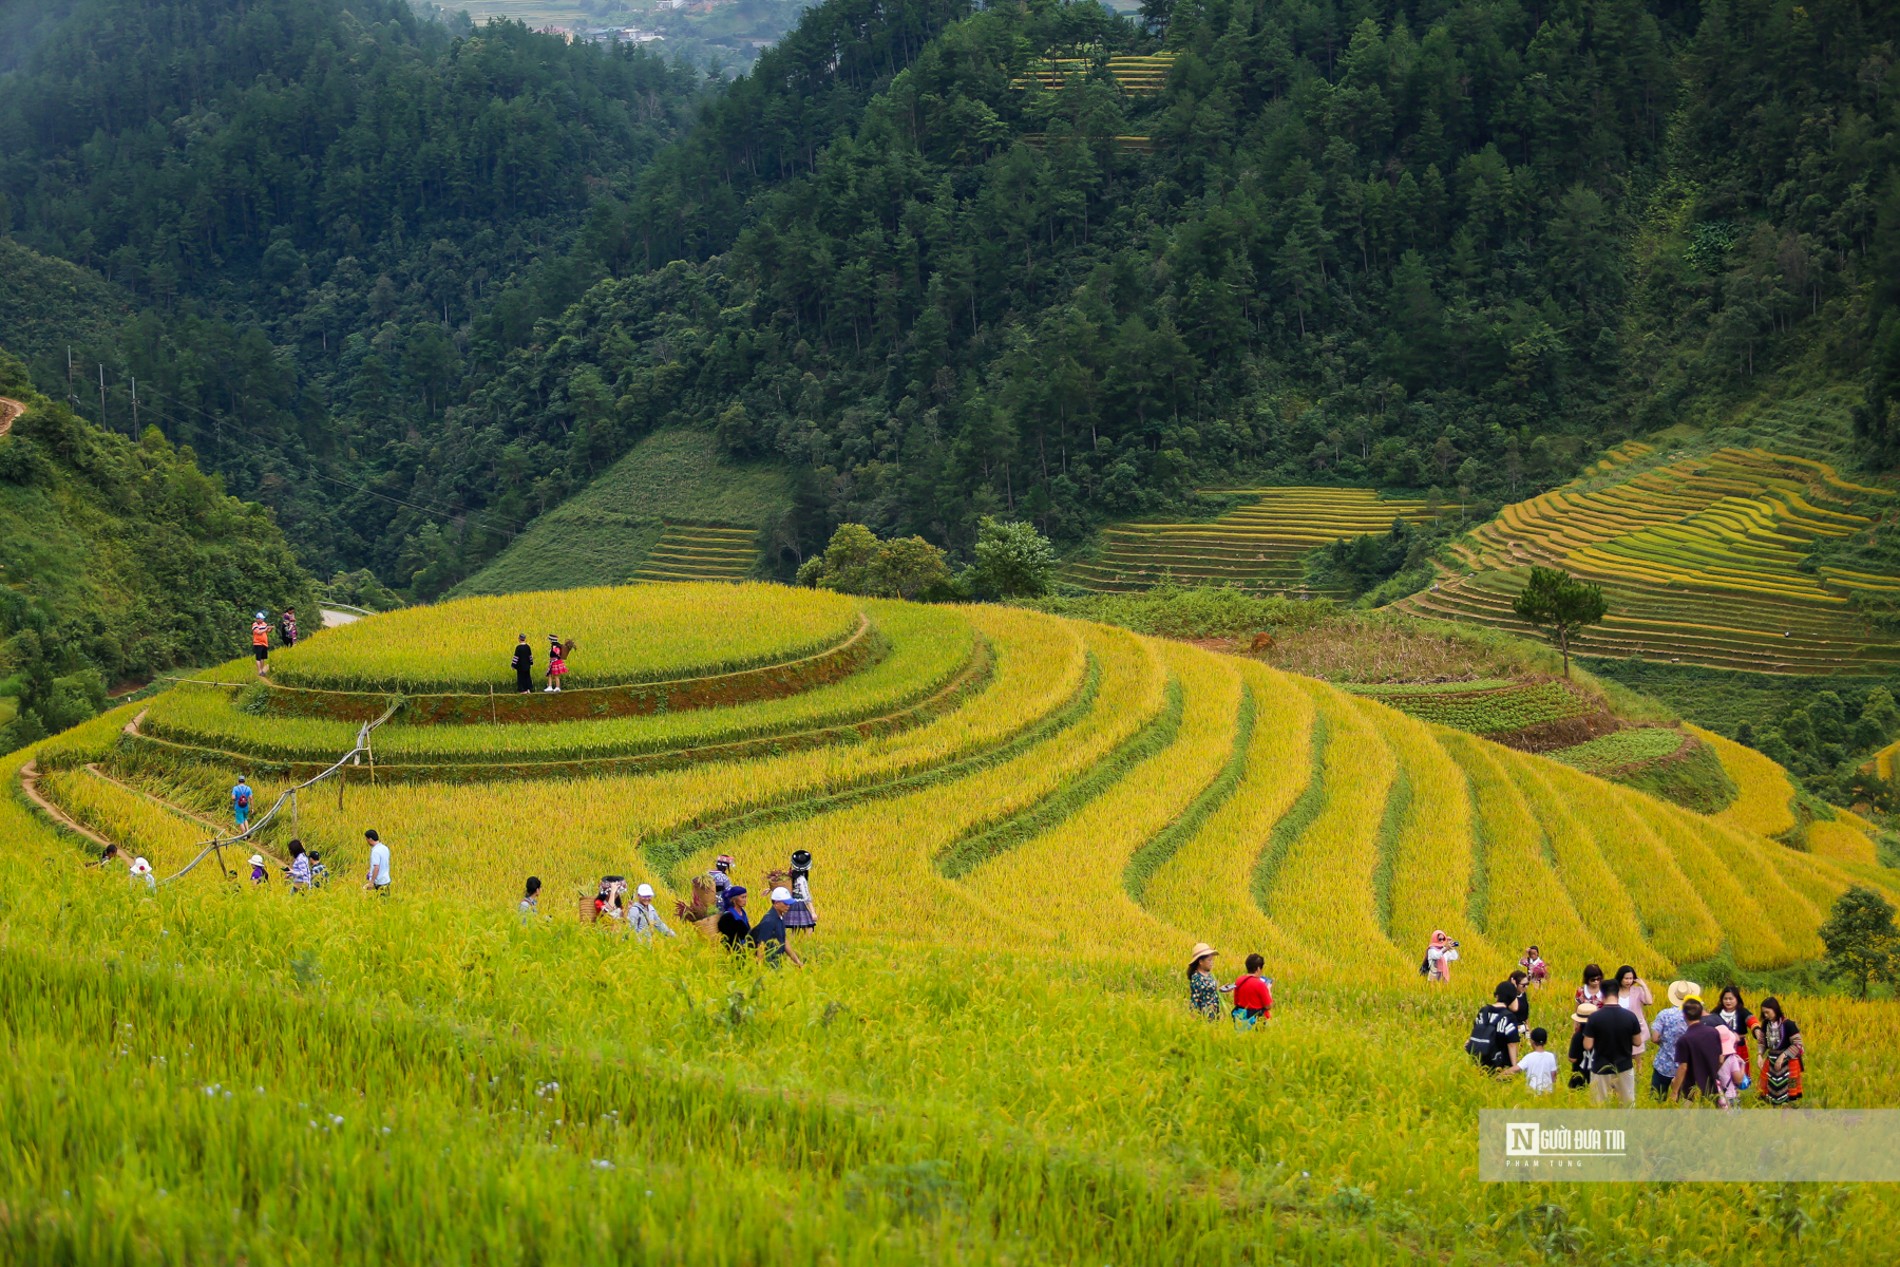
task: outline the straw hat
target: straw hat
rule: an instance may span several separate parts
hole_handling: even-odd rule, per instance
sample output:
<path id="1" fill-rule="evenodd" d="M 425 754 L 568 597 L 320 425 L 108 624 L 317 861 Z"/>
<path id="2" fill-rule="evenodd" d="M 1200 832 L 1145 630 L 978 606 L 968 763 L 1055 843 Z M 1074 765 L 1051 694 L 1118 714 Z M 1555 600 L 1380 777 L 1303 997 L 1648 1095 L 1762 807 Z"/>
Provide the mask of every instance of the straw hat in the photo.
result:
<path id="1" fill-rule="evenodd" d="M 1686 980 L 1678 980 L 1671 983 L 1668 989 L 1668 998 L 1671 1006 L 1680 1007 L 1688 998 L 1699 996 L 1700 987 L 1698 983 Z"/>
<path id="2" fill-rule="evenodd" d="M 1573 1022 L 1582 1023 L 1586 1021 L 1599 1010 L 1598 1005 L 1587 1003 L 1578 1005 L 1571 1017 Z"/>
<path id="3" fill-rule="evenodd" d="M 1202 941 L 1194 946 L 1188 962 L 1190 967 L 1204 957 L 1218 955 L 1219 952 L 1215 950 L 1206 943 Z"/>

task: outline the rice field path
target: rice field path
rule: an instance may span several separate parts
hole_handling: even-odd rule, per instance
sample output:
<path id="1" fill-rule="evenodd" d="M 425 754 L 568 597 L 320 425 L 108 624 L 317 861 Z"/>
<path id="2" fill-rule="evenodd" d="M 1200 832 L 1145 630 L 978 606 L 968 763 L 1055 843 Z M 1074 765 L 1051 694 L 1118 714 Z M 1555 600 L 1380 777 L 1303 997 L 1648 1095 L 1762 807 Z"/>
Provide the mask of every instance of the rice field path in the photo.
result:
<path id="1" fill-rule="evenodd" d="M 353 623 L 363 618 L 360 613 L 331 608 L 320 608 L 321 626 L 326 629 L 334 628 Z"/>
<path id="2" fill-rule="evenodd" d="M 16 419 L 25 413 L 26 407 L 22 402 L 9 398 L 0 397 L 0 436 L 4 436 L 9 433 Z"/>
<path id="3" fill-rule="evenodd" d="M 38 786 L 40 774 L 36 760 L 30 760 L 21 767 L 19 774 L 21 790 L 27 800 L 56 823 L 88 839 L 103 848 L 116 844 L 73 818 L 51 802 L 40 791 Z"/>

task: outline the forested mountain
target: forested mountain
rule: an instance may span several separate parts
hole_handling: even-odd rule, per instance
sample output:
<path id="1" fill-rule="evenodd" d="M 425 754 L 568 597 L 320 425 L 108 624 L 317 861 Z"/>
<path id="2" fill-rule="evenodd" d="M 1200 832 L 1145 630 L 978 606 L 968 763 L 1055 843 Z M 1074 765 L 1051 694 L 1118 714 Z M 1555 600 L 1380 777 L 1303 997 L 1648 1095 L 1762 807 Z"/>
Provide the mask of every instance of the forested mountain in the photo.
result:
<path id="1" fill-rule="evenodd" d="M 191 456 L 151 433 L 136 441 L 102 431 L 34 390 L 22 363 L 0 351 L 0 395 L 28 407 L 15 422 L 9 406 L 0 411 L 11 424 L 0 440 L 0 660 L 0 746 L 14 748 L 93 715 L 110 686 L 175 667 L 201 665 L 237 656 L 248 644 L 249 609 L 297 606 L 315 621 L 314 592 L 280 531 L 263 508 L 238 502 L 194 466 Z"/>
<path id="2" fill-rule="evenodd" d="M 537 316 L 558 311 L 592 281 L 561 253 L 583 228 L 586 211 L 673 135 L 697 86 L 696 75 L 633 49 L 568 44 L 509 23 L 457 30 L 421 19 L 401 0 L 75 0 L 50 6 L 11 0 L 0 7 L 0 160 L 0 228 L 34 249 L 93 269 L 131 293 L 145 309 L 120 335 L 81 348 L 89 379 L 102 362 L 108 379 L 107 424 L 129 425 L 133 377 L 152 419 L 245 494 L 271 503 L 315 567 L 375 562 L 387 573 L 399 570 L 407 499 L 428 433 L 465 388 L 525 337 Z"/>
<path id="3" fill-rule="evenodd" d="M 661 425 L 708 427 L 734 457 L 780 459 L 799 475 L 805 546 L 845 518 L 963 548 L 982 513 L 1016 514 L 1067 540 L 1104 518 L 1179 504 L 1210 479 L 1344 480 L 1439 492 L 1482 508 L 1568 475 L 1586 452 L 1631 432 L 1714 416 L 1792 379 L 1865 381 L 1864 456 L 1890 462 L 1900 418 L 1900 205 L 1893 174 L 1900 11 L 1852 1 L 1152 0 L 1137 22 L 1090 4 L 1036 0 L 977 11 L 965 0 L 829 0 L 741 79 L 688 106 L 691 78 L 638 53 L 571 47 L 510 25 L 463 32 L 427 25 L 390 0 L 69 0 L 58 20 L 26 20 L 14 0 L 0 17 L 33 31 L 0 93 L 0 167 L 12 230 L 26 245 L 95 267 L 151 308 L 106 354 L 239 491 L 268 501 L 316 567 L 368 565 L 424 596 L 439 592 Z"/>

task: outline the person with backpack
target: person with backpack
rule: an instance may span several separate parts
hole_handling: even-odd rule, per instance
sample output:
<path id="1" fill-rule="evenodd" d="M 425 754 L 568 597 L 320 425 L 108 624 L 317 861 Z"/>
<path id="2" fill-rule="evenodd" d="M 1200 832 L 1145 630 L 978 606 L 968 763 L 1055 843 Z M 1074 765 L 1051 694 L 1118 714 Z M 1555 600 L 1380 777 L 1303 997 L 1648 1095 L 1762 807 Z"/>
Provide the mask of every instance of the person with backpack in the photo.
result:
<path id="1" fill-rule="evenodd" d="M 1449 963 L 1457 961 L 1460 943 L 1450 939 L 1444 931 L 1438 929 L 1432 935 L 1430 944 L 1420 966 L 1419 973 L 1432 981 L 1449 983 Z"/>
<path id="2" fill-rule="evenodd" d="M 549 634 L 549 642 L 546 692 L 561 692 L 564 678 L 568 672 L 567 661 L 576 645 L 573 639 L 569 639 L 564 643 L 555 635 Z"/>
<path id="3" fill-rule="evenodd" d="M 294 608 L 286 608 L 279 619 L 278 626 L 279 639 L 286 648 L 294 647 L 298 639 L 298 628 Z"/>
<path id="4" fill-rule="evenodd" d="M 246 776 L 241 774 L 231 791 L 234 818 L 239 833 L 246 831 L 254 794 Z"/>
<path id="5" fill-rule="evenodd" d="M 1512 1006 L 1517 992 L 1508 982 L 1498 984 L 1494 992 L 1494 1002 L 1485 1005 L 1478 1010 L 1465 1048 L 1476 1064 L 1490 1074 L 1515 1067 L 1518 1060 L 1517 1049 L 1522 1033 Z"/>
<path id="6" fill-rule="evenodd" d="M 252 643 L 257 675 L 261 679 L 267 675 L 271 628 L 265 611 L 259 610 L 255 614 L 251 629 Z"/>
<path id="7" fill-rule="evenodd" d="M 531 693 L 533 689 L 532 685 L 533 651 L 526 634 L 522 632 L 514 649 L 511 665 L 516 675 L 516 693 Z"/>

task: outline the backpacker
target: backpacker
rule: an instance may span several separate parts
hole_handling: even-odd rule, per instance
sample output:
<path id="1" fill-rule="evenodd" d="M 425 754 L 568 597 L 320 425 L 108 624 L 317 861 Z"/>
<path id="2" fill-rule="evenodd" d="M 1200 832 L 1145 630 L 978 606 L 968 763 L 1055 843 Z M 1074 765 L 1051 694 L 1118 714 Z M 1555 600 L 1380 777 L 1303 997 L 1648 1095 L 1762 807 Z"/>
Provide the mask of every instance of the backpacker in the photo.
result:
<path id="1" fill-rule="evenodd" d="M 1429 952 L 1421 961 L 1418 971 L 1420 975 L 1429 975 L 1431 971 L 1431 964 Z"/>
<path id="2" fill-rule="evenodd" d="M 1473 1024 L 1472 1032 L 1465 1045 L 1467 1051 L 1477 1063 L 1488 1068 L 1504 1068 L 1510 1065 L 1508 1043 L 1515 1027 L 1513 1015 L 1509 1010 L 1498 1005 L 1488 1004 L 1479 1009 Z"/>
<path id="3" fill-rule="evenodd" d="M 249 809 L 251 802 L 251 795 L 249 791 L 245 791 L 237 794 L 236 799 L 236 804 L 238 808 Z"/>

